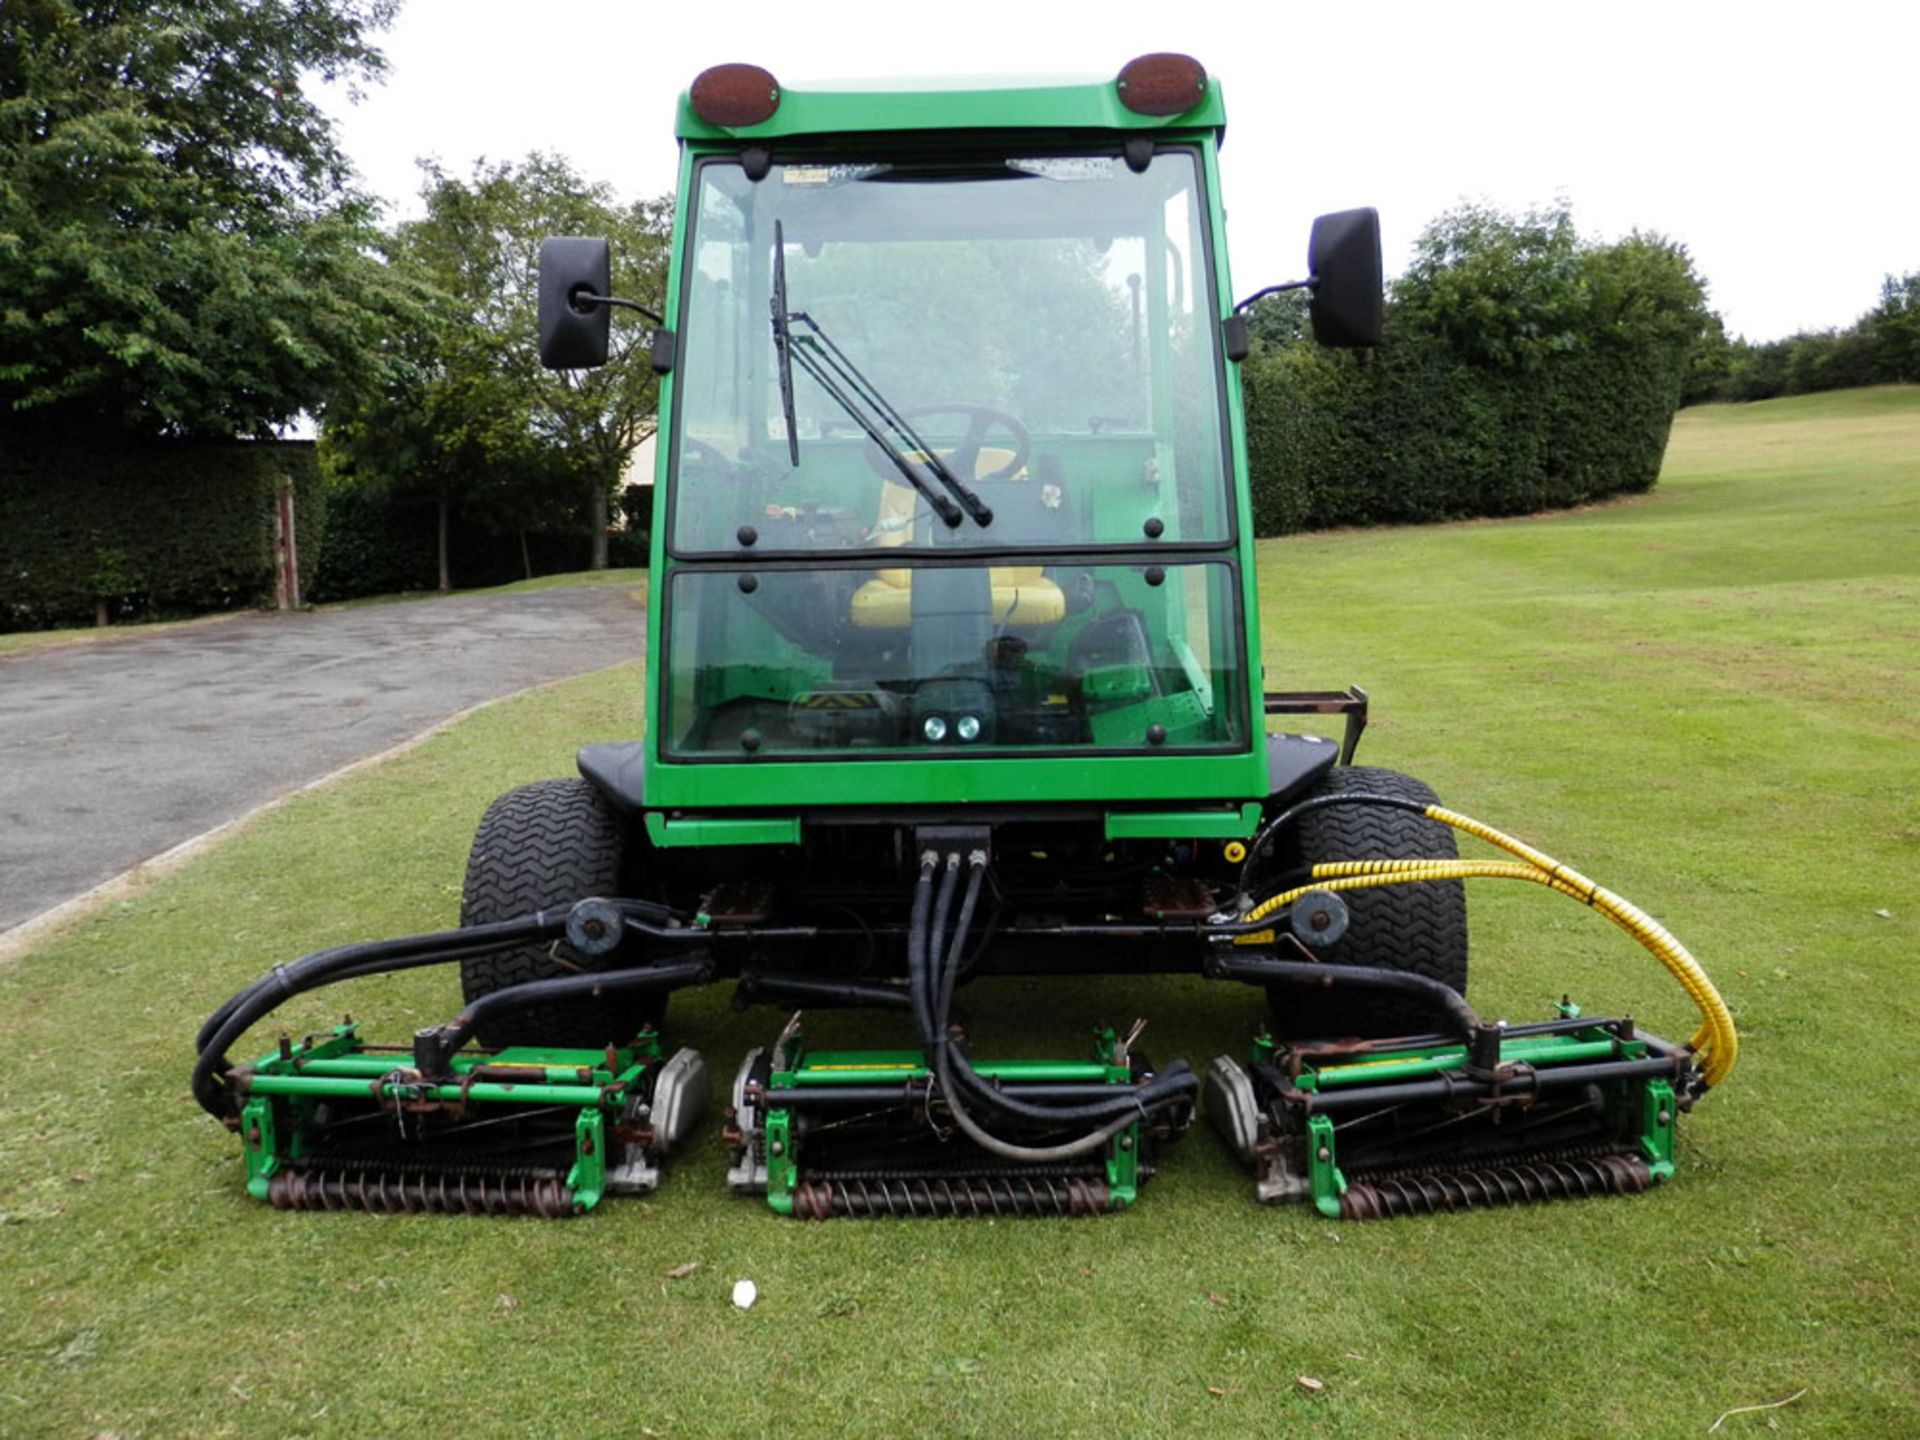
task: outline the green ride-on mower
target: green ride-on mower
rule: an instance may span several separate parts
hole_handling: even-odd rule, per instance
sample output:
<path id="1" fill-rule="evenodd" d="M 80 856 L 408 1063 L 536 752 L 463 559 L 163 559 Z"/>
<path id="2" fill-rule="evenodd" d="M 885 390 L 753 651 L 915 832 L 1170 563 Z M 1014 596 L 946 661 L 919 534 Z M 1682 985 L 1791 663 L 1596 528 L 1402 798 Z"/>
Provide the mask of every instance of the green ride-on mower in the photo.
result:
<path id="1" fill-rule="evenodd" d="M 1100 83 L 897 90 L 785 89 L 757 66 L 709 69 L 679 102 L 681 164 L 667 295 L 649 315 L 661 396 L 647 629 L 646 739 L 581 749 L 578 774 L 509 791 L 479 823 L 457 930 L 326 951 L 277 968 L 216 1011 L 200 1033 L 193 1093 L 243 1138 L 249 1190 L 279 1207 L 565 1215 L 652 1185 L 704 1114 L 710 1075 L 697 1053 L 662 1046 L 673 990 L 721 981 L 788 1016 L 739 1062 L 724 1117 L 729 1186 L 791 1216 L 1082 1215 L 1126 1208 L 1200 1105 L 1269 1199 L 1354 1218 L 1643 1189 L 1672 1175 L 1676 1117 L 1734 1064 L 1727 1009 L 1679 942 L 1626 902 L 1531 847 L 1443 807 L 1418 780 L 1351 764 L 1368 713 L 1365 693 L 1264 692 L 1239 364 L 1249 335 L 1229 285 L 1217 162 L 1225 118 L 1219 86 L 1190 58 L 1150 54 Z M 1564 1003 L 1538 1024 L 1489 1024 L 1469 1007 L 1465 878 L 1529 880 L 1597 909 L 1644 943 L 1697 1002 L 1700 1030 L 1676 1043 Z M 986 975 L 1188 974 L 1263 992 L 1268 1018 L 1238 1058 L 1150 1064 L 1128 1016 L 1055 1061 L 976 1056 L 955 994 Z M 350 1023 L 235 1064 L 228 1053 L 290 996 L 354 976 L 457 963 L 465 1008 L 401 1046 L 370 1045 Z M 1374 343 L 1383 302 L 1377 216 L 1355 209 L 1314 223 L 1304 289 L 1315 339 L 1339 347 Z M 538 285 L 542 360 L 564 370 L 605 364 L 614 296 L 606 241 L 559 237 L 542 247 Z M 837 1007 L 890 1011 L 898 1042 L 882 1052 L 812 1048 L 802 1014 Z M 1460 831 L 1505 853 L 1460 860 Z M 1267 729 L 1316 719 L 1340 739 Z"/>

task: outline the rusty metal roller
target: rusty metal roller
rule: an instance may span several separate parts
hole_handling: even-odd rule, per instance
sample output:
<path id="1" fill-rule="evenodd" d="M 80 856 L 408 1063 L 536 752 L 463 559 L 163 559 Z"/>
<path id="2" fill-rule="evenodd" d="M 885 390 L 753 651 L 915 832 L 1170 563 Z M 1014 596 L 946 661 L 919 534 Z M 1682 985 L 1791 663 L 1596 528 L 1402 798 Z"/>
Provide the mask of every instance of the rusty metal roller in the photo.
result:
<path id="1" fill-rule="evenodd" d="M 1082 1178 L 942 1178 L 928 1177 L 897 1180 L 849 1178 L 804 1181 L 796 1187 L 793 1214 L 802 1219 L 855 1218 L 933 1218 L 955 1216 L 1091 1216 L 1111 1208 L 1106 1183 Z"/>
<path id="2" fill-rule="evenodd" d="M 1484 1168 L 1382 1176 L 1352 1184 L 1341 1198 L 1341 1219 L 1372 1219 L 1509 1204 L 1535 1203 L 1559 1198 L 1642 1192 L 1652 1183 L 1646 1162 L 1636 1155 L 1610 1154 L 1534 1161 Z"/>
<path id="3" fill-rule="evenodd" d="M 416 1213 L 500 1216 L 531 1215 L 542 1218 L 565 1218 L 577 1213 L 572 1193 L 561 1180 L 548 1176 L 414 1172 L 367 1168 L 335 1169 L 283 1169 L 269 1179 L 268 1199 L 273 1208 L 285 1210 L 331 1210 L 376 1213 Z"/>

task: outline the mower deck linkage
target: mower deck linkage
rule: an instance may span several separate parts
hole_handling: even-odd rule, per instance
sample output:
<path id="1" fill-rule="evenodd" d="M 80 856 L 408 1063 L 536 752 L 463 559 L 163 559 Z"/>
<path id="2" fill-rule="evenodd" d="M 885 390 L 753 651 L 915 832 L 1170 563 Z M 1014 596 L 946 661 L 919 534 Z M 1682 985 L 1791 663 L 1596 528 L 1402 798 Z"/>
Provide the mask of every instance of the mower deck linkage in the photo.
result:
<path id="1" fill-rule="evenodd" d="M 613 953 L 632 929 L 693 948 L 708 929 L 647 903 L 593 898 L 517 921 L 321 953 L 276 970 L 229 1001 L 204 1026 L 193 1088 L 205 1107 L 242 1134 L 249 1192 L 279 1208 L 559 1216 L 583 1213 L 608 1194 L 650 1192 L 705 1110 L 708 1067 L 690 1048 L 666 1057 L 650 1026 L 625 1047 L 468 1049 L 470 1035 L 491 1017 L 559 999 L 662 991 L 715 978 L 707 957 L 530 982 L 481 997 L 448 1024 L 419 1030 L 410 1049 L 366 1045 L 351 1021 L 238 1066 L 224 1061 L 226 1045 L 285 998 L 320 985 L 564 935 L 583 956 Z M 1348 912 L 1335 889 L 1303 885 L 1288 899 L 1217 914 L 1192 926 L 1209 977 L 1279 990 L 1394 995 L 1428 1014 L 1432 1032 L 1392 1038 L 1255 1039 L 1247 1061 L 1216 1057 L 1204 1078 L 1205 1111 L 1267 1202 L 1303 1201 L 1328 1218 L 1363 1219 L 1644 1190 L 1673 1177 L 1676 1120 L 1709 1083 L 1700 1043 L 1674 1045 L 1621 1018 L 1591 1019 L 1564 998 L 1554 1019 L 1520 1026 L 1482 1020 L 1455 989 L 1418 974 L 1325 963 L 1313 951 L 1344 932 Z M 793 1218 L 1092 1215 L 1131 1207 L 1163 1147 L 1185 1132 L 1204 1084 L 1180 1061 L 1157 1071 L 1125 1036 L 1103 1028 L 1085 1060 L 973 1062 L 951 1006 L 991 863 L 984 832 L 941 831 L 923 850 L 908 923 L 905 984 L 815 985 L 817 994 L 909 1013 L 918 1050 L 811 1052 L 796 1012 L 770 1050 L 751 1049 L 738 1067 L 723 1130 L 730 1188 Z M 1729 1057 L 1732 1035 L 1710 984 L 1666 932 L 1559 863 L 1533 852 L 1532 873 L 1510 875 L 1502 862 L 1340 862 L 1319 866 L 1349 888 L 1472 872 L 1537 880 L 1615 916 L 1703 994 L 1707 1056 Z M 1519 843 L 1459 816 L 1459 825 L 1519 853 Z M 801 981 L 760 978 L 776 995 Z"/>

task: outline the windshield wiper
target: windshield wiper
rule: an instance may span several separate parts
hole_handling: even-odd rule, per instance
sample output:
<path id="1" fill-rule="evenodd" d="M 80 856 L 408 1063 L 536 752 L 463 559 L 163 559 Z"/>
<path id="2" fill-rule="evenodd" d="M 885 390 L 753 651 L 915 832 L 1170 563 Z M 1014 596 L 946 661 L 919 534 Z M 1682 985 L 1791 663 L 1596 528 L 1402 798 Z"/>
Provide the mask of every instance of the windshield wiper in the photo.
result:
<path id="1" fill-rule="evenodd" d="M 773 333 L 779 368 L 779 384 L 791 466 L 797 469 L 799 464 L 798 444 L 792 378 L 790 326 L 788 322 L 783 228 L 780 221 L 775 219 L 774 227 L 773 292 L 770 303 Z"/>
<path id="2" fill-rule="evenodd" d="M 779 364 L 783 410 L 792 464 L 798 466 L 798 445 L 792 393 L 792 365 L 797 363 L 849 416 L 950 528 L 960 526 L 964 512 L 983 527 L 991 524 L 994 512 L 972 489 L 962 482 L 898 411 L 806 312 L 788 310 L 782 224 L 774 221 L 772 327 Z M 946 489 L 944 495 L 922 472 L 922 466 Z M 922 457 L 917 464 L 909 451 Z"/>

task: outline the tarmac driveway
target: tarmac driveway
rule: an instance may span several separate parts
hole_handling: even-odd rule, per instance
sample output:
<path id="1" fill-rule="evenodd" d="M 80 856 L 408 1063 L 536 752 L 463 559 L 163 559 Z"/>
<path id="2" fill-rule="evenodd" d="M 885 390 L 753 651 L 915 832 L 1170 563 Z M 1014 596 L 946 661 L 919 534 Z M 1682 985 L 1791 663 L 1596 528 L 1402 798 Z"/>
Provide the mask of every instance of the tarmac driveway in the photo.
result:
<path id="1" fill-rule="evenodd" d="M 0 659 L 0 933 L 301 784 L 411 737 L 465 707 L 533 685 L 615 664 L 644 654 L 644 610 L 621 588 L 583 588 L 522 594 L 478 595 L 314 613 L 269 614 Z"/>

